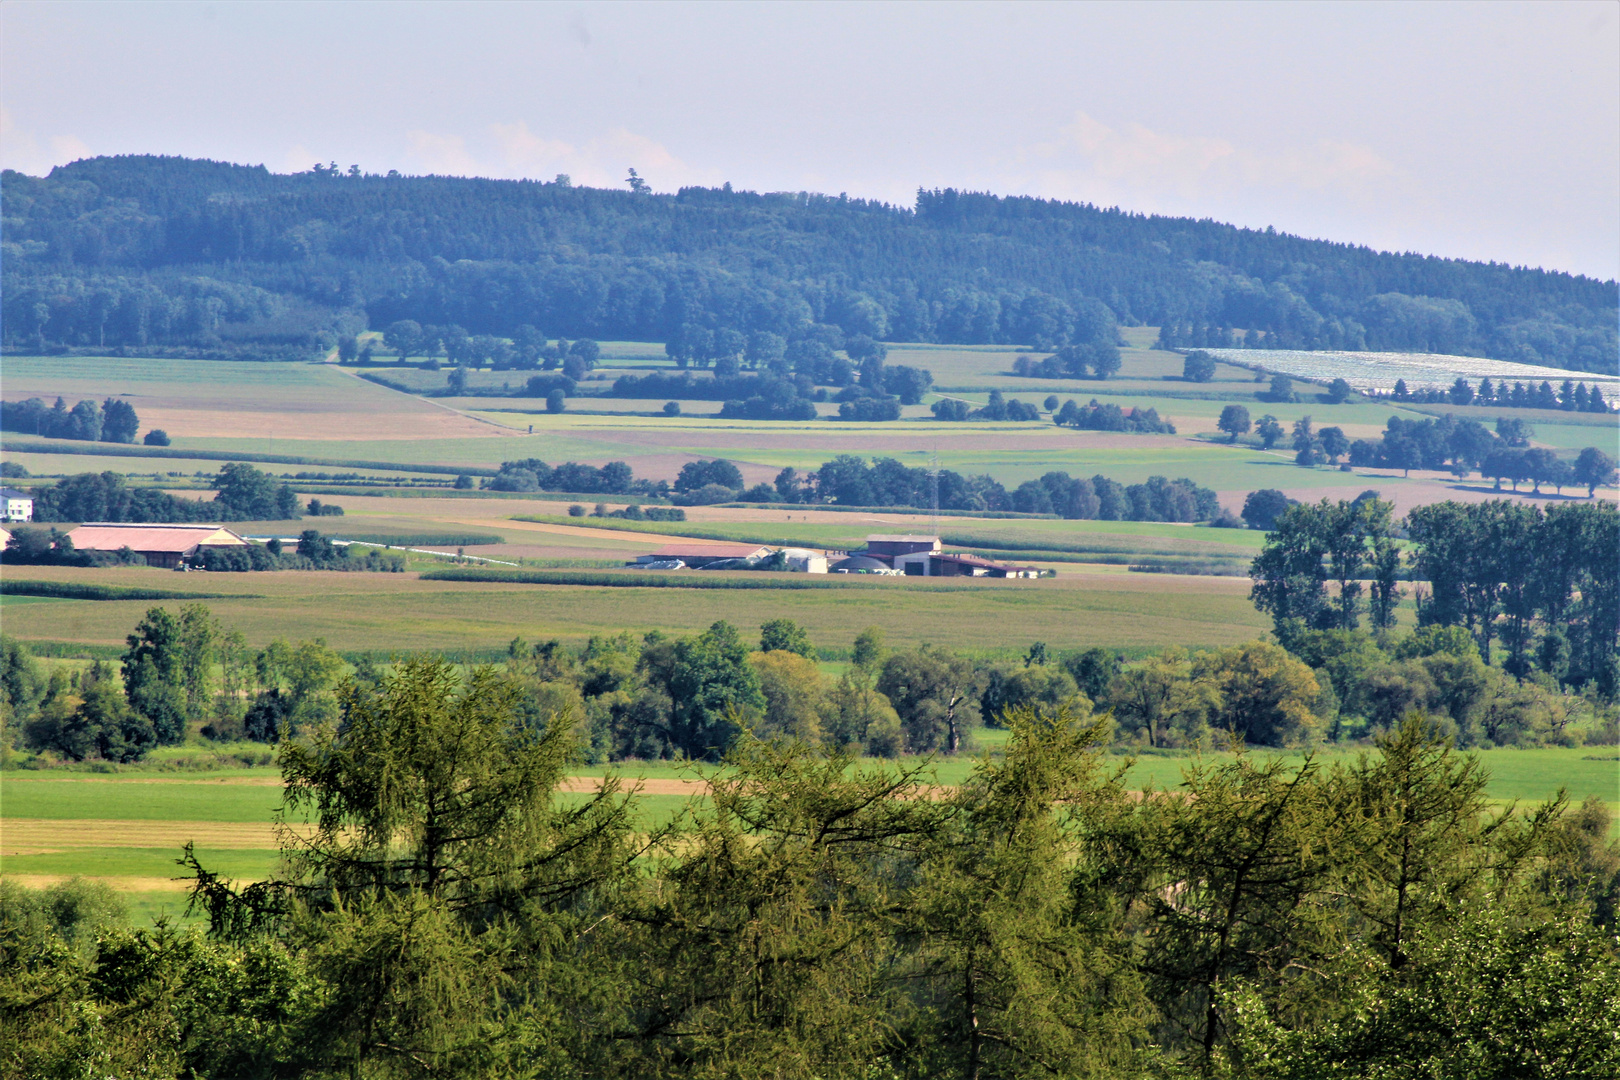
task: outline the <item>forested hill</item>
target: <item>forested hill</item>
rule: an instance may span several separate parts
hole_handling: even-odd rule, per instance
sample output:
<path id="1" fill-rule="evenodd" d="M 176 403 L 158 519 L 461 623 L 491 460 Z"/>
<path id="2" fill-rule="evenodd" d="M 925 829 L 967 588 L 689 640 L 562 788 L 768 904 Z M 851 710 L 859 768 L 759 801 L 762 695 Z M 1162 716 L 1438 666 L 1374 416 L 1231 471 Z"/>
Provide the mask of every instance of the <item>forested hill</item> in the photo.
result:
<path id="1" fill-rule="evenodd" d="M 1617 284 L 1567 274 L 1366 249 L 1195 220 L 1146 216 L 1085 205 L 944 190 L 920 193 L 913 209 L 838 197 L 687 188 L 672 196 L 524 181 L 364 175 L 330 168 L 294 175 L 210 161 L 132 156 L 75 161 L 42 179 L 3 174 L 3 333 L 8 349 L 118 349 L 267 357 L 306 355 L 337 335 L 402 319 L 502 336 L 529 325 L 550 336 L 667 341 L 684 324 L 798 336 L 818 322 L 888 340 L 1015 344 L 1045 348 L 1109 334 L 1108 324 L 1193 323 L 1270 331 L 1279 346 L 1468 353 L 1596 371 L 1617 370 Z"/>

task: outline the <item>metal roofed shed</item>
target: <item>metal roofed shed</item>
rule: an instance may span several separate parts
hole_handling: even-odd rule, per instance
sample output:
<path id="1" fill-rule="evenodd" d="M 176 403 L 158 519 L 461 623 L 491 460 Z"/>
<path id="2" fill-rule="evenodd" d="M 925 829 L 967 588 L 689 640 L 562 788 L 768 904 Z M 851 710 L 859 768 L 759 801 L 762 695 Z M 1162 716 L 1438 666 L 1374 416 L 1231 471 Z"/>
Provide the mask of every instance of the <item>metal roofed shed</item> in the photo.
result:
<path id="1" fill-rule="evenodd" d="M 666 545 L 649 554 L 638 556 L 630 565 L 639 567 L 654 568 L 652 564 L 679 561 L 692 568 L 704 568 L 712 563 L 734 560 L 754 561 L 770 555 L 770 549 L 762 545 L 726 543 L 702 544 L 686 543 Z"/>
<path id="2" fill-rule="evenodd" d="M 938 536 L 900 534 L 875 534 L 866 537 L 866 550 L 861 553 L 869 557 L 890 558 L 919 553 L 937 553 L 941 551 L 941 542 Z"/>
<path id="3" fill-rule="evenodd" d="M 897 572 L 886 562 L 866 555 L 855 554 L 833 563 L 828 568 L 830 573 L 847 573 L 892 575 Z"/>
<path id="4" fill-rule="evenodd" d="M 68 536 L 75 550 L 115 553 L 127 548 L 144 557 L 149 565 L 175 569 L 184 561 L 195 557 L 201 548 L 248 546 L 249 542 L 231 530 L 215 525 L 88 523 L 71 531 Z"/>
<path id="5" fill-rule="evenodd" d="M 983 576 L 999 578 L 1038 578 L 1041 572 L 1037 567 L 1002 564 L 976 555 L 955 553 L 930 556 L 927 576 Z"/>
<path id="6" fill-rule="evenodd" d="M 785 558 L 789 570 L 795 572 L 819 574 L 826 574 L 829 568 L 827 555 L 823 552 L 804 548 L 789 547 L 781 549 L 781 553 Z"/>

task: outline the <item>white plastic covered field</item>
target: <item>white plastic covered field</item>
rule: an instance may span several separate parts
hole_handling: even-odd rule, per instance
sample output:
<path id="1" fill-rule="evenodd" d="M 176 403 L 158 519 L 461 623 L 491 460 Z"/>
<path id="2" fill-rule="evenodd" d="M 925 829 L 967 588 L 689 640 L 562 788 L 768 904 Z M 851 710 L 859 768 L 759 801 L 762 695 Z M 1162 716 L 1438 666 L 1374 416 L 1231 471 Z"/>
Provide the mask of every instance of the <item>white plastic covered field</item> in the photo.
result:
<path id="1" fill-rule="evenodd" d="M 1475 357 L 1412 353 L 1226 349 L 1218 348 L 1204 350 L 1222 361 L 1324 383 L 1341 377 L 1357 390 L 1392 391 L 1397 380 L 1403 380 L 1412 392 L 1425 387 L 1447 388 L 1460 376 L 1475 384 L 1485 378 L 1538 385 L 1545 380 L 1557 388 L 1565 379 L 1599 385 L 1611 400 L 1620 388 L 1619 377 Z"/>

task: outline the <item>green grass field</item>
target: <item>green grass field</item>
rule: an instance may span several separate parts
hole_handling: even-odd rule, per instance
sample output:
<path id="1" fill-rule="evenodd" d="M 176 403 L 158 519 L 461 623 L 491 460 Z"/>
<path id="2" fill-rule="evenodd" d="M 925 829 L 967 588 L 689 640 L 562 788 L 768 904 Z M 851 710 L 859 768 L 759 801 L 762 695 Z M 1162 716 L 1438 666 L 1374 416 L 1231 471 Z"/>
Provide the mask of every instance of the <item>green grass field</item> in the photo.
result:
<path id="1" fill-rule="evenodd" d="M 244 823 L 269 822 L 281 799 L 281 787 L 266 782 L 279 774 L 268 768 L 231 775 L 193 778 L 133 776 L 128 779 L 77 775 L 60 779 L 38 772 L 6 772 L 0 804 L 0 819 L 171 821 Z"/>
<path id="2" fill-rule="evenodd" d="M 227 771 L 196 778 L 178 777 L 147 766 L 133 766 L 107 778 L 67 772 L 8 771 L 0 775 L 0 875 L 32 885 L 79 875 L 104 879 L 122 892 L 136 921 L 179 916 L 184 907 L 183 871 L 175 862 L 185 841 L 193 841 L 204 865 L 235 880 L 254 880 L 273 873 L 278 860 L 273 822 L 281 791 L 274 767 Z M 1612 813 L 1620 810 L 1620 759 L 1610 747 L 1483 750 L 1477 754 L 1490 776 L 1485 795 L 1499 808 L 1516 802 L 1525 807 L 1553 798 L 1562 787 L 1574 804 L 1591 794 L 1604 800 Z M 620 765 L 578 768 L 574 775 L 592 778 L 615 772 L 632 785 L 643 777 L 651 789 L 637 796 L 638 819 L 650 829 L 703 805 L 699 787 L 673 793 L 669 781 L 700 781 L 711 768 L 663 762 L 627 762 Z M 1181 782 L 1183 771 L 1196 763 L 1224 760 L 1227 755 L 1156 755 L 1137 757 L 1125 776 L 1127 787 L 1173 789 Z M 933 761 L 936 780 L 947 785 L 964 783 L 979 760 L 977 754 Z M 1004 730 L 981 730 L 976 738 L 982 753 L 993 753 L 1006 739 Z M 1329 747 L 1315 756 L 1325 764 L 1350 763 L 1360 751 Z M 572 803 L 587 797 L 584 793 L 563 793 L 558 798 Z M 1110 765 L 1123 766 L 1130 758 L 1124 753 L 1111 756 Z M 1282 755 L 1292 763 L 1302 760 L 1298 753 Z"/>

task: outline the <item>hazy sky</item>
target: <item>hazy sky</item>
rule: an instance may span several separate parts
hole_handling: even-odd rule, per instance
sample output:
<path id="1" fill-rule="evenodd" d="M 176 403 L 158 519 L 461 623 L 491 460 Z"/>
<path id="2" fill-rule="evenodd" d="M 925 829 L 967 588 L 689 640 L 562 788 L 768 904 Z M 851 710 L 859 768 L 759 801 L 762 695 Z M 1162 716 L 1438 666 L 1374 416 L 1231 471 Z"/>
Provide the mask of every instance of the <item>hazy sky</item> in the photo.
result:
<path id="1" fill-rule="evenodd" d="M 1227 221 L 1370 245 L 1620 277 L 1620 3 L 683 4 L 6 2 L 0 9 L 0 162 L 33 175 L 87 154 L 183 153 L 298 172 L 321 160 L 380 171 L 547 178 L 565 171 L 578 183 L 616 186 L 633 166 L 659 191 L 727 181 L 745 189 L 841 192 L 910 205 L 918 185 L 1030 194 Z"/>

